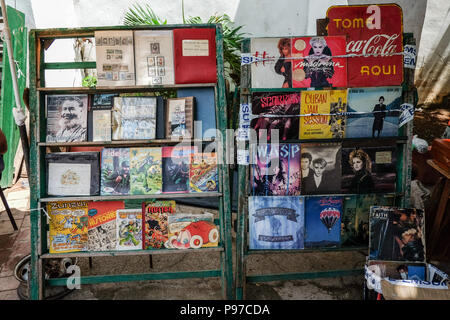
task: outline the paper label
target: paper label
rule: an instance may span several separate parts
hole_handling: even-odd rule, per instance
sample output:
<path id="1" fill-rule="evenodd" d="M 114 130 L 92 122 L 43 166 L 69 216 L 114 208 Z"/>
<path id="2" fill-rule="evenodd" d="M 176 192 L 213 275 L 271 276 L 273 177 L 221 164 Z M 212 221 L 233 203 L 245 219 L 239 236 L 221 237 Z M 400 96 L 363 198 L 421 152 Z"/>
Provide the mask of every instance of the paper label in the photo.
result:
<path id="1" fill-rule="evenodd" d="M 182 43 L 182 55 L 185 56 L 209 56 L 209 41 L 207 40 L 183 40 Z"/>
<path id="2" fill-rule="evenodd" d="M 378 164 L 390 164 L 392 161 L 392 152 L 390 151 L 384 151 L 382 152 L 376 152 L 375 157 L 375 163 Z"/>
<path id="3" fill-rule="evenodd" d="M 404 50 L 404 67 L 406 68 L 415 69 L 416 63 L 416 58 L 417 50 L 415 45 L 405 45 Z"/>
<path id="4" fill-rule="evenodd" d="M 49 174 L 48 195 L 90 195 L 91 173 L 91 164 L 61 163 L 49 163 Z"/>
<path id="5" fill-rule="evenodd" d="M 93 141 L 111 141 L 111 110 L 94 110 L 93 113 Z"/>

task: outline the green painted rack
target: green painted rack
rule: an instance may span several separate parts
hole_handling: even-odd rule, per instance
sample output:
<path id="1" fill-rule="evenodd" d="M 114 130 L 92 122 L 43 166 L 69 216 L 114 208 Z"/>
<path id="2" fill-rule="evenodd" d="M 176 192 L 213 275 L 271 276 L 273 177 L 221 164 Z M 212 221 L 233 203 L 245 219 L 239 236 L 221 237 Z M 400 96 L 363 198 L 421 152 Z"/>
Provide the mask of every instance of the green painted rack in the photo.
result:
<path id="1" fill-rule="evenodd" d="M 320 278 L 338 277 L 359 275 L 363 276 L 364 268 L 344 270 L 313 271 L 298 273 L 268 274 L 247 274 L 247 260 L 256 254 L 274 254 L 287 253 L 298 254 L 316 252 L 321 252 L 368 251 L 368 247 L 348 247 L 298 250 L 248 250 L 248 216 L 249 174 L 249 166 L 238 165 L 238 184 L 239 192 L 237 221 L 236 246 L 236 262 L 235 279 L 236 299 L 240 300 L 245 299 L 245 291 L 246 283 L 252 283 Z M 395 193 L 385 195 L 394 197 L 396 206 L 409 206 L 412 159 L 412 122 L 409 122 L 399 130 L 399 137 L 396 137 L 398 149 L 397 184 L 397 189 Z M 240 104 L 248 104 L 251 99 L 251 93 L 261 91 L 281 92 L 307 90 L 302 88 L 290 89 L 271 88 L 267 89 L 251 89 L 251 75 L 250 64 L 241 66 Z M 402 94 L 404 103 L 417 104 L 417 93 L 414 86 L 414 69 L 405 69 Z M 365 139 L 327 139 L 325 140 L 306 140 L 284 141 L 284 143 L 323 142 L 361 141 Z M 250 53 L 250 38 L 243 40 L 242 53 Z M 404 33 L 404 44 L 416 44 L 412 34 Z M 248 149 L 249 141 L 237 141 L 238 149 Z M 333 196 L 351 196 L 347 194 L 343 195 L 333 194 Z"/>
<path id="2" fill-rule="evenodd" d="M 151 92 L 182 88 L 210 87 L 215 89 L 215 108 L 217 129 L 226 137 L 227 120 L 223 54 L 223 39 L 222 26 L 218 24 L 193 25 L 136 26 L 132 27 L 123 26 L 69 29 L 51 29 L 31 30 L 29 34 L 30 69 L 30 105 L 31 156 L 30 193 L 31 225 L 31 265 L 30 298 L 34 300 L 45 298 L 45 286 L 65 286 L 67 278 L 44 279 L 43 259 L 73 257 L 119 256 L 190 253 L 203 252 L 220 252 L 220 270 L 201 270 L 178 272 L 85 276 L 80 279 L 81 284 L 134 281 L 213 277 L 220 278 L 223 298 L 232 299 L 234 295 L 232 264 L 231 225 L 231 208 L 228 167 L 225 160 L 225 152 L 218 152 L 221 161 L 219 165 L 219 192 L 203 195 L 209 197 L 216 197 L 219 201 L 219 219 L 221 239 L 217 248 L 204 248 L 193 250 L 149 250 L 94 252 L 79 252 L 60 254 L 49 254 L 47 244 L 47 234 L 48 227 L 45 214 L 41 210 L 47 201 L 68 200 L 116 200 L 117 196 L 63 197 L 46 197 L 45 166 L 45 155 L 47 147 L 53 150 L 58 147 L 81 146 L 144 146 L 167 145 L 174 142 L 167 140 L 134 141 L 65 143 L 45 143 L 46 122 L 44 110 L 46 94 L 77 93 L 100 93 Z M 59 88 L 45 87 L 45 70 L 51 70 L 96 68 L 96 62 L 75 62 L 45 63 L 45 51 L 55 39 L 74 38 L 93 38 L 96 30 L 154 30 L 184 28 L 212 28 L 216 30 L 217 83 L 174 85 L 87 88 L 83 87 Z M 163 194 L 146 196 L 123 196 L 127 203 L 147 199 L 192 197 L 192 194 Z M 187 141 L 188 145 L 199 141 L 193 139 Z M 200 141 L 200 143 L 206 143 L 211 141 Z M 196 198 L 204 196 L 196 194 Z"/>

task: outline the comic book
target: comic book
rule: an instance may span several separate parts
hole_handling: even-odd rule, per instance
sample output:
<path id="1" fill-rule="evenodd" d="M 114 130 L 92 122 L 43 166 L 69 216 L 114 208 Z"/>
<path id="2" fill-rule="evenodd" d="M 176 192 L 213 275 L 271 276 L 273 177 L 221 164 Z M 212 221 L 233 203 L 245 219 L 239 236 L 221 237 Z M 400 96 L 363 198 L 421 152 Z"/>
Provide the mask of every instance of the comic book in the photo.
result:
<path id="1" fill-rule="evenodd" d="M 130 194 L 136 195 L 141 194 L 158 194 L 162 192 L 162 148 L 130 148 Z"/>
<path id="2" fill-rule="evenodd" d="M 355 193 L 359 194 L 380 193 L 390 193 L 396 191 L 397 161 L 397 149 L 395 141 L 384 141 L 380 144 L 377 140 L 370 143 L 358 143 L 354 142 L 348 143 L 343 143 L 342 154 L 342 193 Z"/>
<path id="3" fill-rule="evenodd" d="M 142 203 L 143 233 L 142 235 L 143 249 L 163 249 L 168 239 L 168 216 L 175 214 L 175 201 L 171 200 L 166 201 L 150 201 Z"/>
<path id="4" fill-rule="evenodd" d="M 102 150 L 101 165 L 101 195 L 128 195 L 130 191 L 130 148 L 105 148 Z"/>
<path id="5" fill-rule="evenodd" d="M 252 102 L 251 107 L 253 116 L 260 116 L 251 120 L 250 127 L 255 130 L 259 139 L 260 139 L 267 133 L 267 140 L 270 140 L 275 133 L 271 132 L 273 130 L 278 130 L 278 136 L 280 141 L 298 139 L 299 129 L 300 102 L 301 96 L 299 92 L 295 93 L 289 92 L 254 92 L 252 95 Z M 282 117 L 273 117 L 279 115 Z M 262 116 L 267 115 L 267 117 Z"/>
<path id="6" fill-rule="evenodd" d="M 219 229 L 214 222 L 214 217 L 212 213 L 192 214 L 176 213 L 178 214 L 169 215 L 168 220 L 168 235 L 169 239 L 166 244 L 167 248 L 186 249 L 197 249 L 203 247 L 217 247 L 220 238 L 219 233 Z"/>
<path id="7" fill-rule="evenodd" d="M 91 201 L 88 205 L 88 221 L 89 225 L 88 230 L 88 247 L 89 251 L 101 251 L 116 250 L 116 211 L 119 209 L 124 209 L 125 205 L 123 201 Z"/>
<path id="8" fill-rule="evenodd" d="M 400 110 L 402 102 L 402 87 L 375 87 L 371 88 L 348 88 L 348 101 L 347 112 L 363 112 L 360 114 L 348 114 L 346 123 L 345 134 L 345 138 L 373 138 L 394 136 L 398 136 L 398 119 L 401 112 L 395 110 Z"/>
<path id="9" fill-rule="evenodd" d="M 301 115 L 305 115 L 300 118 L 300 139 L 319 139 L 344 138 L 345 122 L 345 115 L 330 115 L 330 114 L 347 112 L 347 90 L 317 90 L 311 91 L 301 91 Z M 310 114 L 320 114 L 316 115 L 307 116 Z"/>
<path id="10" fill-rule="evenodd" d="M 185 193 L 189 192 L 189 177 L 191 154 L 196 153 L 197 149 L 196 147 L 162 147 L 163 186 L 163 193 Z"/>
<path id="11" fill-rule="evenodd" d="M 313 37 L 301 37 L 292 39 L 291 48 L 291 56 L 295 59 L 292 63 L 292 87 L 297 88 L 322 87 L 347 87 L 347 58 L 344 57 L 336 58 L 336 56 L 343 56 L 346 52 L 346 40 L 344 36 L 328 36 L 322 37 L 317 36 Z"/>
<path id="12" fill-rule="evenodd" d="M 344 197 L 343 211 L 343 215 L 341 220 L 342 224 L 341 235 L 341 246 L 351 247 L 352 246 L 368 246 L 369 240 L 369 220 L 370 206 L 393 206 L 395 198 L 393 196 L 389 197 L 381 194 L 366 194 L 364 195 L 356 195 Z"/>
<path id="13" fill-rule="evenodd" d="M 59 201 L 57 202 L 51 202 L 47 203 L 47 212 L 50 218 L 49 221 L 49 252 L 53 253 L 74 252 L 87 250 L 88 240 L 88 201 Z"/>
<path id="14" fill-rule="evenodd" d="M 306 199 L 305 212 L 305 228 L 306 232 L 305 243 L 305 248 L 330 247 L 336 247 L 340 245 L 341 222 L 342 212 L 342 197 L 310 197 Z"/>
<path id="15" fill-rule="evenodd" d="M 218 187 L 218 176 L 217 157 L 217 153 L 196 153 L 191 155 L 190 172 L 189 180 L 190 192 L 218 192 L 219 188 Z"/>
<path id="16" fill-rule="evenodd" d="M 249 197 L 249 234 L 250 240 L 249 245 L 250 249 L 304 249 L 304 197 L 264 197 L 258 197 Z"/>
<path id="17" fill-rule="evenodd" d="M 370 208 L 369 227 L 369 259 L 373 260 L 394 261 L 406 261 L 425 262 L 425 241 L 424 214 L 423 210 L 380 206 L 373 206 Z"/>
<path id="18" fill-rule="evenodd" d="M 116 229 L 117 233 L 116 239 L 116 250 L 137 250 L 142 249 L 142 209 L 121 209 L 117 211 Z"/>

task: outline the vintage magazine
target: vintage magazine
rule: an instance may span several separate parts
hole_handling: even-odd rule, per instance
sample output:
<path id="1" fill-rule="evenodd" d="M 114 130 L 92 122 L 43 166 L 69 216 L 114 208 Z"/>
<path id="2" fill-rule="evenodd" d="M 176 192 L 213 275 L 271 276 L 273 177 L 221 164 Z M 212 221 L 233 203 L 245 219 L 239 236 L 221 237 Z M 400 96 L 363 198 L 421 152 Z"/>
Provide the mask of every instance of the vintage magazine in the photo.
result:
<path id="1" fill-rule="evenodd" d="M 190 192 L 196 193 L 197 192 L 218 192 L 219 188 L 218 166 L 217 163 L 217 153 L 196 153 L 191 155 L 189 182 Z"/>
<path id="2" fill-rule="evenodd" d="M 156 117 L 157 101 L 156 97 L 116 97 L 114 100 L 114 106 L 112 110 L 112 140 L 140 140 L 155 139 L 156 135 Z"/>
<path id="3" fill-rule="evenodd" d="M 133 30 L 115 30 L 113 31 L 95 31 L 97 76 L 98 81 L 97 86 L 135 86 L 135 80 L 134 57 Z"/>
<path id="4" fill-rule="evenodd" d="M 136 85 L 170 85 L 175 83 L 174 75 L 173 48 L 173 34 L 172 30 L 134 30 L 135 52 L 136 74 Z"/>
<path id="5" fill-rule="evenodd" d="M 261 116 L 251 120 L 250 127 L 255 130 L 259 139 L 262 139 L 266 133 L 268 141 L 275 134 L 271 130 L 278 130 L 278 136 L 280 141 L 295 139 L 298 139 L 299 129 L 300 99 L 301 98 L 300 93 L 280 92 L 256 92 L 252 94 L 252 99 L 251 108 L 253 116 Z M 272 117 L 275 115 L 279 115 L 282 117 Z M 264 115 L 268 115 L 268 117 L 260 117 Z"/>
<path id="6" fill-rule="evenodd" d="M 142 203 L 143 221 L 143 249 L 163 249 L 168 239 L 168 216 L 175 214 L 175 201 L 171 200 L 163 200 L 161 201 L 148 201 Z"/>
<path id="7" fill-rule="evenodd" d="M 101 165 L 101 195 L 128 195 L 130 192 L 130 148 L 105 148 L 102 150 Z"/>
<path id="8" fill-rule="evenodd" d="M 345 138 L 374 138 L 394 136 L 398 136 L 398 123 L 400 112 L 395 110 L 400 110 L 402 102 L 402 87 L 378 87 L 374 88 L 348 88 L 348 101 L 347 112 L 364 112 L 361 114 L 349 114 L 347 118 Z"/>
<path id="9" fill-rule="evenodd" d="M 301 96 L 301 115 L 305 115 L 300 118 L 300 139 L 319 139 L 342 138 L 344 137 L 345 124 L 345 115 L 329 115 L 335 113 L 342 113 L 347 111 L 347 90 L 315 90 L 313 91 L 302 91 Z M 318 115 L 306 116 L 310 114 L 320 114 Z"/>
<path id="10" fill-rule="evenodd" d="M 116 223 L 117 237 L 116 250 L 138 250 L 142 249 L 142 209 L 118 209 L 117 214 Z"/>
<path id="11" fill-rule="evenodd" d="M 292 87 L 297 88 L 304 88 L 315 87 L 319 88 L 326 87 L 347 87 L 347 58 L 343 57 L 337 58 L 335 57 L 345 55 L 346 49 L 346 40 L 344 36 L 317 36 L 313 37 L 301 37 L 292 39 L 291 50 L 291 57 L 304 59 L 297 59 L 292 61 Z"/>
<path id="12" fill-rule="evenodd" d="M 341 187 L 341 143 L 303 143 L 301 146 L 301 154 L 302 184 L 301 190 L 302 194 L 321 194 L 340 193 Z"/>
<path id="13" fill-rule="evenodd" d="M 370 236 L 369 239 L 369 260 L 396 261 L 404 261 L 425 262 L 425 241 L 424 214 L 423 210 L 380 206 L 372 206 L 370 210 L 369 227 Z"/>
<path id="14" fill-rule="evenodd" d="M 183 146 L 185 147 L 162 147 L 163 182 L 163 193 L 189 193 L 189 180 L 190 168 L 191 154 L 198 152 L 196 147 Z"/>
<path id="15" fill-rule="evenodd" d="M 118 94 L 94 94 L 92 98 L 92 103 L 91 103 L 88 115 L 88 141 L 111 141 L 111 110 L 113 106 L 114 97 L 118 96 Z"/>
<path id="16" fill-rule="evenodd" d="M 214 217 L 212 213 L 194 214 L 177 213 L 168 216 L 168 235 L 169 239 L 166 243 L 166 248 L 187 249 L 197 249 L 203 247 L 217 247 L 220 238 L 219 233 L 219 229 L 214 222 Z"/>
<path id="17" fill-rule="evenodd" d="M 153 148 L 130 148 L 130 194 L 158 194 L 162 192 L 162 149 L 157 147 Z"/>
<path id="18" fill-rule="evenodd" d="M 193 138 L 193 119 L 194 97 L 186 97 L 184 98 L 171 98 L 167 99 L 166 118 L 166 139 Z"/>
<path id="19" fill-rule="evenodd" d="M 107 251 L 116 249 L 116 211 L 119 209 L 124 209 L 125 205 L 123 201 L 91 201 L 88 205 L 88 221 L 89 225 L 88 230 L 88 247 L 89 251 Z"/>
<path id="20" fill-rule="evenodd" d="M 273 197 L 258 196 L 254 197 L 249 197 L 249 245 L 250 249 L 304 249 L 304 198 L 295 196 L 285 197 Z"/>
<path id="21" fill-rule="evenodd" d="M 53 253 L 74 252 L 87 250 L 88 238 L 88 201 L 59 201 L 57 202 L 51 202 L 47 203 L 47 210 L 49 217 L 49 252 Z"/>
<path id="22" fill-rule="evenodd" d="M 342 197 L 309 197 L 306 199 L 305 210 L 305 229 L 306 233 L 305 240 L 305 248 L 336 247 L 340 245 L 341 224 L 342 210 Z"/>
<path id="23" fill-rule="evenodd" d="M 87 137 L 87 124 L 88 102 L 88 95 L 82 94 L 80 95 L 46 95 L 46 102 L 47 132 L 46 142 L 71 142 L 86 141 Z"/>

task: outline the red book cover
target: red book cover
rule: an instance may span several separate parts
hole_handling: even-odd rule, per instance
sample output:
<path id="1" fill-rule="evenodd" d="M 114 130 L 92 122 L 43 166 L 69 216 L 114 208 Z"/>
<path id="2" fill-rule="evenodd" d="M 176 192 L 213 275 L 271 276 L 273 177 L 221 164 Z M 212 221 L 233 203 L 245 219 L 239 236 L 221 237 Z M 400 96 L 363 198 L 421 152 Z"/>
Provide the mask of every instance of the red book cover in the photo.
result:
<path id="1" fill-rule="evenodd" d="M 175 74 L 175 84 L 196 83 L 215 83 L 217 79 L 216 56 L 215 29 L 209 28 L 191 28 L 187 29 L 184 28 L 180 29 L 174 29 L 173 33 L 174 37 L 174 52 Z"/>
<path id="2" fill-rule="evenodd" d="M 403 80 L 403 54 L 403 36 L 402 13 L 401 7 L 395 4 L 386 4 L 384 5 L 373 5 L 333 6 L 328 9 L 327 16 L 329 23 L 327 28 L 329 36 L 343 35 L 347 36 L 346 54 L 367 55 L 371 56 L 352 57 L 348 58 L 348 87 L 369 87 L 401 85 Z"/>

